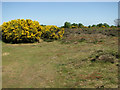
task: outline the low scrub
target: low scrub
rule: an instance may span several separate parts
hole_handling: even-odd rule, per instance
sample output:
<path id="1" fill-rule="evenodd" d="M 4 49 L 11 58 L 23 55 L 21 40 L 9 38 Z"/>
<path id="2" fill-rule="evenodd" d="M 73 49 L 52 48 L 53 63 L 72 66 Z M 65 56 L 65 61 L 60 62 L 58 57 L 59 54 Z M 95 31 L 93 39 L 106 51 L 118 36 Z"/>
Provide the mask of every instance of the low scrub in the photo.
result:
<path id="1" fill-rule="evenodd" d="M 92 62 L 107 62 L 114 63 L 118 63 L 119 56 L 117 52 L 115 51 L 108 51 L 99 50 L 95 51 L 89 58 L 88 56 L 88 60 L 90 60 Z"/>
<path id="2" fill-rule="evenodd" d="M 77 44 L 77 43 L 81 42 L 92 43 L 96 44 L 99 43 L 103 43 L 104 41 L 107 37 L 107 36 L 100 34 L 79 34 L 81 35 L 75 34 L 71 34 L 67 36 L 63 36 L 65 37 L 61 40 L 61 42 L 66 44 L 73 43 Z"/>

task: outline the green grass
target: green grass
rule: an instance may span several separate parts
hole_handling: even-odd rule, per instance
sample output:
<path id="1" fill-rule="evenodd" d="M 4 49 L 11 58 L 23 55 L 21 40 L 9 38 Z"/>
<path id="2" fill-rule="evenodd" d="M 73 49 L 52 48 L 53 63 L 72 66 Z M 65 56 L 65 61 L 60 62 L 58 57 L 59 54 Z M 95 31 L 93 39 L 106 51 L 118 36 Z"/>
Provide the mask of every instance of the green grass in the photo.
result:
<path id="1" fill-rule="evenodd" d="M 3 67 L 2 72 L 2 82 L 3 88 L 72 88 L 70 87 L 77 88 L 116 88 L 118 87 L 117 83 L 118 81 L 117 77 L 118 71 L 118 66 L 116 66 L 116 63 L 111 64 L 113 63 L 107 62 L 105 63 L 100 61 L 92 62 L 88 59 L 87 58 L 94 54 L 94 52 L 98 50 L 108 51 L 116 51 L 116 53 L 118 49 L 117 38 L 115 37 L 106 37 L 103 42 L 105 43 L 97 43 L 79 42 L 76 44 L 74 43 L 66 44 L 59 42 L 61 41 L 45 42 L 29 44 L 7 44 L 2 42 L 2 63 Z"/>

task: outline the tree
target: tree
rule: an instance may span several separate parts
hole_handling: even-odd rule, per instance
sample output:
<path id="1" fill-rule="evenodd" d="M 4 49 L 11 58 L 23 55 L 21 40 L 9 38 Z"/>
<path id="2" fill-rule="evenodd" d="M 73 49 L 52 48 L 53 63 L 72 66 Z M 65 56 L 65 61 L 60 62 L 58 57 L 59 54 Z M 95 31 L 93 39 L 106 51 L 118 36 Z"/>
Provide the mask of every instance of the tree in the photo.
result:
<path id="1" fill-rule="evenodd" d="M 90 28 L 91 28 L 91 25 L 87 26 Z"/>
<path id="2" fill-rule="evenodd" d="M 111 27 L 106 23 L 102 24 L 106 27 Z"/>
<path id="3" fill-rule="evenodd" d="M 65 22 L 64 24 L 64 28 L 70 28 L 71 24 L 70 22 Z"/>
<path id="4" fill-rule="evenodd" d="M 92 27 L 96 27 L 96 25 L 92 25 Z"/>
<path id="5" fill-rule="evenodd" d="M 100 23 L 96 25 L 99 27 L 102 27 L 103 25 L 104 24 Z"/>
<path id="6" fill-rule="evenodd" d="M 79 23 L 78 26 L 80 28 L 84 26 L 83 24 Z"/>
<path id="7" fill-rule="evenodd" d="M 42 24 L 41 24 L 41 26 L 47 26 Z"/>
<path id="8" fill-rule="evenodd" d="M 115 19 L 114 21 L 116 25 L 116 26 L 120 27 L 120 19 Z"/>
<path id="9" fill-rule="evenodd" d="M 78 26 L 78 24 L 74 23 L 73 22 L 72 26 Z"/>

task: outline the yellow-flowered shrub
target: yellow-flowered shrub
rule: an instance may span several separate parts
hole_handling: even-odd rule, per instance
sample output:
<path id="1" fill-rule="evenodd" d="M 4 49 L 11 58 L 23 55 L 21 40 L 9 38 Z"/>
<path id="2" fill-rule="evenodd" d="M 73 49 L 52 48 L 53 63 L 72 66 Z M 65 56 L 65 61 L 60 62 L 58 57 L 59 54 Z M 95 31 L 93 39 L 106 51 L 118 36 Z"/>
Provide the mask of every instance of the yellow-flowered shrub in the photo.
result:
<path id="1" fill-rule="evenodd" d="M 42 30 L 42 35 L 40 36 L 44 39 L 57 39 L 55 40 L 62 38 L 64 33 L 64 29 L 62 28 L 60 28 L 56 26 L 52 25 L 47 25 L 49 26 L 44 26 Z"/>
<path id="2" fill-rule="evenodd" d="M 31 19 L 25 19 L 27 20 L 22 19 L 18 19 L 16 20 L 12 20 L 8 22 L 4 22 L 2 26 L 2 37 L 3 41 L 8 42 L 18 43 L 21 42 L 33 42 L 37 41 L 40 37 L 42 33 L 41 34 L 41 30 L 40 27 L 39 22 L 30 20 Z"/>
<path id="3" fill-rule="evenodd" d="M 23 20 L 25 19 L 18 19 L 16 20 L 12 20 L 8 22 L 4 22 L 2 26 L 2 39 L 4 42 L 19 43 L 35 42 L 40 40 L 40 38 L 45 39 L 43 38 L 50 39 L 58 39 L 62 38 L 64 33 L 64 29 L 60 28 L 59 28 L 56 26 L 41 26 L 38 21 L 33 21 L 29 19 Z"/>

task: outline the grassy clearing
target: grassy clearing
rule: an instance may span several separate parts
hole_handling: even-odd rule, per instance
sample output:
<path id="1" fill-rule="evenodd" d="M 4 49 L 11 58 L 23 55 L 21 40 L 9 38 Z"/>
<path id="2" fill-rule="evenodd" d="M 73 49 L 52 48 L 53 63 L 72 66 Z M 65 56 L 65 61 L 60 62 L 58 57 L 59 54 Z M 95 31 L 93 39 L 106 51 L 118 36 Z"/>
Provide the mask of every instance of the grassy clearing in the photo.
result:
<path id="1" fill-rule="evenodd" d="M 78 41 L 85 35 L 81 35 L 78 39 L 78 36 L 74 37 L 77 39 L 70 39 L 70 36 L 66 38 L 61 42 L 62 41 L 45 42 L 29 44 L 10 44 L 2 43 L 2 62 L 3 68 L 2 72 L 3 76 L 3 88 L 55 88 L 72 88 L 70 87 L 79 88 L 116 88 L 118 87 L 117 83 L 118 81 L 117 77 L 118 73 L 118 67 L 117 65 L 118 59 L 117 57 L 113 55 L 115 63 L 108 62 L 104 62 L 95 58 L 93 58 L 97 56 L 97 51 L 102 50 L 104 55 L 104 51 L 111 55 L 113 54 L 110 52 L 117 52 L 118 48 L 118 44 L 117 37 L 103 36 L 101 36 L 103 41 L 102 43 L 98 41 L 95 43 L 87 39 L 91 36 L 87 35 L 86 36 L 85 41 Z M 97 59 L 93 63 L 91 58 Z M 67 40 L 71 42 L 69 43 L 65 43 Z M 97 37 L 93 35 L 95 37 L 92 37 L 97 39 Z"/>

